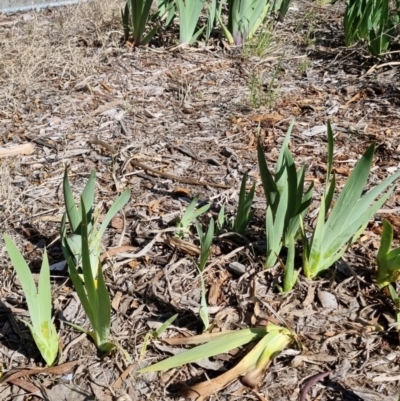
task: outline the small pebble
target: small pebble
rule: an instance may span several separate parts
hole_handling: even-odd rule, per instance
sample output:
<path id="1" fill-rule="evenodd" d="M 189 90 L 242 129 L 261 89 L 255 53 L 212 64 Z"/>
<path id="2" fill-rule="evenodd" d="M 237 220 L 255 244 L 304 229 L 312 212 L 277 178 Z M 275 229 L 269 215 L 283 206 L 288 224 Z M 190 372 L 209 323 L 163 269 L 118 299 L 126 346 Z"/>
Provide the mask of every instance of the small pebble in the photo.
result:
<path id="1" fill-rule="evenodd" d="M 243 275 L 246 271 L 246 267 L 242 264 L 238 262 L 233 262 L 228 265 L 230 271 L 238 275 Z"/>

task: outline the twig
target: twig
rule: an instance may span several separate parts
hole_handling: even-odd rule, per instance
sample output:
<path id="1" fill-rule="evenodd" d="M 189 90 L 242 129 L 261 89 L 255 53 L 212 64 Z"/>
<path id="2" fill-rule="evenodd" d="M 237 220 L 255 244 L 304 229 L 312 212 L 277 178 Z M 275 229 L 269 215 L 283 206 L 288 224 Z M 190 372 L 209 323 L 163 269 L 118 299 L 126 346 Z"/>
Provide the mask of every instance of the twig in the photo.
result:
<path id="1" fill-rule="evenodd" d="M 2 147 L 1 149 L 0 147 L 0 158 L 7 157 L 9 157 L 21 155 L 29 155 L 33 153 L 34 151 L 34 147 L 31 143 L 27 143 L 25 144 L 17 145 L 6 148 Z"/>
<path id="2" fill-rule="evenodd" d="M 180 177 L 167 173 L 158 170 L 145 165 L 135 160 L 131 159 L 130 164 L 134 166 L 142 169 L 149 172 L 165 178 L 184 183 L 193 185 L 202 186 L 207 186 L 225 189 L 229 189 L 232 187 L 222 184 L 214 183 L 210 182 L 193 180 L 188 178 Z M 106 149 L 114 156 L 118 153 L 112 146 L 105 142 L 100 140 L 96 140 L 88 141 L 92 144 L 99 145 Z"/>
<path id="3" fill-rule="evenodd" d="M 376 70 L 379 69 L 383 68 L 387 66 L 395 66 L 400 65 L 400 62 L 387 62 L 389 63 L 379 64 L 381 65 L 376 64 L 372 67 L 364 74 L 359 77 L 360 80 L 368 75 L 369 75 Z"/>
<path id="4" fill-rule="evenodd" d="M 299 396 L 299 401 L 306 401 L 306 400 L 308 393 L 314 385 L 318 382 L 322 380 L 326 377 L 330 375 L 331 371 L 327 371 L 320 373 L 313 376 L 308 380 L 302 389 Z"/>

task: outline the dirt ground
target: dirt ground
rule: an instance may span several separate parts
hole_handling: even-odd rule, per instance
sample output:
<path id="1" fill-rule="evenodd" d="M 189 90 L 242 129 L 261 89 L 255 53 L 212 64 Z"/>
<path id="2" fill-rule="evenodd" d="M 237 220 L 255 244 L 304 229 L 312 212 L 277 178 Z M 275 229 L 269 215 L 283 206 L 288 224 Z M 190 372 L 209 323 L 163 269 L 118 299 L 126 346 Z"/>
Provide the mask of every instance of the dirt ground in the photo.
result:
<path id="1" fill-rule="evenodd" d="M 183 400 L 181 390 L 194 383 L 214 377 L 234 364 L 242 354 L 237 351 L 162 373 L 139 375 L 134 371 L 180 350 L 158 340 L 150 343 L 145 357 L 139 358 L 145 334 L 176 313 L 180 315 L 163 337 L 200 334 L 202 326 L 199 316 L 200 280 L 189 248 L 173 239 L 176 221 L 196 194 L 213 207 L 203 223 L 224 204 L 231 219 L 236 213 L 241 178 L 246 171 L 256 184 L 255 215 L 244 240 L 224 232 L 214 240 L 206 281 L 208 303 L 215 330 L 238 329 L 273 321 L 287 326 L 297 334 L 298 344 L 286 349 L 274 362 L 257 388 L 249 389 L 236 380 L 210 400 L 299 400 L 301 389 L 314 374 L 330 370 L 334 373 L 310 389 L 309 400 L 335 400 L 396 401 L 400 393 L 400 359 L 399 336 L 394 327 L 393 306 L 387 295 L 378 289 L 374 277 L 382 218 L 388 219 L 395 227 L 395 246 L 400 235 L 400 193 L 398 189 L 338 264 L 312 282 L 300 275 L 294 290 L 285 298 L 276 290 L 282 275 L 280 268 L 264 271 L 265 253 L 265 203 L 257 163 L 256 142 L 259 129 L 268 163 L 273 168 L 285 133 L 292 119 L 296 118 L 290 147 L 298 167 L 307 164 L 307 181 L 314 181 L 316 200 L 323 190 L 326 171 L 326 122 L 330 118 L 335 135 L 334 165 L 339 189 L 366 148 L 375 140 L 377 148 L 370 180 L 372 185 L 395 171 L 400 165 L 400 77 L 396 51 L 379 60 L 369 57 L 362 45 L 345 49 L 342 22 L 344 3 L 320 7 L 305 1 L 294 1 L 288 15 L 259 46 L 247 44 L 243 52 L 217 39 L 185 49 L 177 47 L 171 30 L 163 32 L 148 48 L 133 49 L 121 41 L 120 2 L 95 0 L 87 4 L 0 16 L 0 147 L 34 144 L 34 154 L 0 158 L 0 221 L 3 233 L 10 234 L 36 273 L 40 267 L 44 246 L 48 249 L 52 270 L 54 312 L 62 348 L 57 366 L 42 373 L 36 369 L 44 366 L 27 328 L 20 320 L 29 317 L 20 285 L 0 239 L 0 362 L 4 372 L 32 369 L 0 385 L 0 400 Z M 75 195 L 80 194 L 92 169 L 97 169 L 97 199 L 105 210 L 126 186 L 133 192 L 129 203 L 112 223 L 104 238 L 104 268 L 113 308 L 112 337 L 133 356 L 134 364 L 128 364 L 119 353 L 102 357 L 87 338 L 61 322 L 67 320 L 88 327 L 88 323 L 65 270 L 59 239 L 60 221 L 63 213 L 62 178 L 66 163 Z M 318 202 L 311 206 L 307 226 L 314 225 Z M 197 245 L 192 234 L 184 240 Z"/>

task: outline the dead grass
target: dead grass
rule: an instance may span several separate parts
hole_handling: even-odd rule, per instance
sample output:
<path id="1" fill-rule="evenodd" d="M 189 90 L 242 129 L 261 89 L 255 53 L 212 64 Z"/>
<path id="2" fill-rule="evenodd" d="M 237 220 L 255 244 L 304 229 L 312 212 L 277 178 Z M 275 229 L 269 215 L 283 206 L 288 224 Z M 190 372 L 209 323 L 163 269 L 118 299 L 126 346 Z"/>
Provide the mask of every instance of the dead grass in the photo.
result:
<path id="1" fill-rule="evenodd" d="M 0 117 L 10 118 L 16 115 L 32 111 L 24 108 L 28 97 L 34 104 L 40 99 L 43 87 L 51 83 L 65 89 L 71 80 L 82 80 L 93 74 L 98 74 L 107 55 L 107 46 L 118 41 L 122 32 L 119 28 L 119 15 L 122 2 L 118 0 L 91 0 L 74 6 L 55 8 L 50 11 L 30 12 L 20 14 L 11 25 L 0 27 Z M 0 162 L 0 224 L 19 208 L 11 182 L 10 169 L 6 161 Z M 44 13 L 52 13 L 51 18 L 44 23 L 40 16 Z M 5 256 L 4 243 L 0 238 L 0 258 Z M 35 109 L 34 113 L 39 114 L 41 110 Z M 13 134 L 8 134 L 8 139 L 12 138 Z M 7 231 L 4 227 L 2 234 Z"/>
<path id="2" fill-rule="evenodd" d="M 0 225 L 2 228 L 0 232 L 0 260 L 4 260 L 5 256 L 5 251 L 3 239 L 2 237 L 4 233 L 9 233 L 8 226 L 6 223 L 6 221 L 12 214 L 17 208 L 18 203 L 12 182 L 9 169 L 9 165 L 4 160 L 0 160 Z"/>
<path id="3" fill-rule="evenodd" d="M 20 97 L 25 95 L 36 96 L 42 80 L 47 80 L 51 77 L 55 84 L 63 86 L 70 80 L 82 79 L 98 71 L 102 61 L 107 55 L 107 45 L 114 41 L 118 41 L 121 35 L 118 25 L 119 21 L 119 14 L 122 2 L 118 0 L 94 0 L 89 2 L 83 2 L 78 5 L 45 11 L 53 14 L 48 24 L 43 24 L 43 20 L 39 21 L 38 14 L 34 11 L 22 15 L 5 33 L 0 43 L 1 54 L 0 63 L 0 82 L 2 86 L 2 95 L 0 95 L 0 104 L 7 103 L 17 111 Z"/>
<path id="4" fill-rule="evenodd" d="M 9 169 L 9 167 L 4 160 L 0 162 L 0 222 L 3 222 L 6 217 L 8 213 L 12 211 L 13 207 L 14 192 L 13 187 L 11 183 L 11 179 Z"/>
<path id="5" fill-rule="evenodd" d="M 279 51 L 280 44 L 279 43 L 279 38 L 275 34 L 272 20 L 264 24 L 259 30 L 256 36 L 249 41 L 245 42 L 243 49 L 243 57 L 248 58 L 257 58 L 261 59 L 270 56 Z"/>

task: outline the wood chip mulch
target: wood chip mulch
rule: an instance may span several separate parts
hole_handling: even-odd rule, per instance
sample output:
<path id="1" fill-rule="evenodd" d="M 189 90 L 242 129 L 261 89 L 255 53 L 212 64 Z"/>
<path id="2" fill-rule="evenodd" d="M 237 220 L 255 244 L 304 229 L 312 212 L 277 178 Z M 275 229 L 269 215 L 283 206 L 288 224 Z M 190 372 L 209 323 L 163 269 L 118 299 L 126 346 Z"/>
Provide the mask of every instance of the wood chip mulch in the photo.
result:
<path id="1" fill-rule="evenodd" d="M 179 351 L 159 340 L 150 342 L 144 358 L 140 358 L 145 334 L 176 313 L 180 315 L 163 337 L 199 334 L 200 279 L 193 261 L 198 247 L 193 231 L 180 240 L 173 237 L 177 220 L 197 193 L 202 204 L 212 203 L 211 211 L 202 220 L 204 224 L 225 205 L 230 220 L 236 213 L 241 178 L 246 171 L 256 185 L 255 214 L 244 239 L 224 232 L 214 242 L 206 278 L 208 306 L 214 330 L 234 329 L 275 322 L 289 326 L 297 335 L 298 342 L 278 356 L 257 389 L 248 389 L 237 380 L 210 399 L 218 400 L 336 400 L 395 401 L 400 394 L 400 359 L 399 334 L 395 329 L 392 304 L 386 293 L 379 291 L 374 278 L 382 218 L 386 218 L 395 226 L 395 246 L 399 246 L 400 222 L 400 193 L 398 189 L 371 222 L 361 238 L 336 265 L 311 283 L 301 275 L 295 289 L 284 298 L 275 287 L 281 283 L 281 269 L 263 270 L 265 258 L 265 203 L 257 163 L 257 134 L 261 136 L 269 165 L 273 168 L 289 123 L 296 118 L 290 147 L 298 167 L 307 164 L 307 180 L 315 182 L 315 199 L 323 192 L 326 170 L 326 122 L 330 118 L 335 135 L 334 167 L 340 189 L 362 153 L 373 140 L 378 145 L 369 184 L 375 184 L 398 169 L 400 161 L 399 67 L 394 52 L 381 61 L 370 58 L 363 47 L 343 47 L 342 3 L 320 8 L 304 1 L 295 1 L 284 23 L 277 24 L 269 51 L 260 57 L 224 45 L 219 39 L 186 49 L 164 46 L 160 39 L 148 48 L 133 49 L 121 42 L 120 1 L 94 1 L 76 6 L 0 16 L 0 148 L 7 154 L 0 158 L 0 220 L 2 232 L 10 234 L 36 274 L 46 245 L 52 266 L 54 314 L 62 348 L 57 366 L 46 370 L 26 326 L 19 320 L 29 318 L 22 290 L 1 241 L 0 246 L 0 365 L 8 378 L 0 386 L 0 400 L 183 400 L 180 391 L 189 385 L 215 376 L 233 365 L 243 353 L 237 351 L 167 372 L 139 375 L 134 371 Z M 67 275 L 59 241 L 60 222 L 63 212 L 62 180 L 65 164 L 76 195 L 80 194 L 92 169 L 97 171 L 96 197 L 103 214 L 125 187 L 133 191 L 129 204 L 113 220 L 105 236 L 102 260 L 113 307 L 112 337 L 132 355 L 134 363 L 130 365 L 118 354 L 100 356 L 88 338 L 63 324 L 64 319 L 88 327 L 88 322 Z M 318 202 L 311 206 L 307 226 L 314 225 Z"/>

